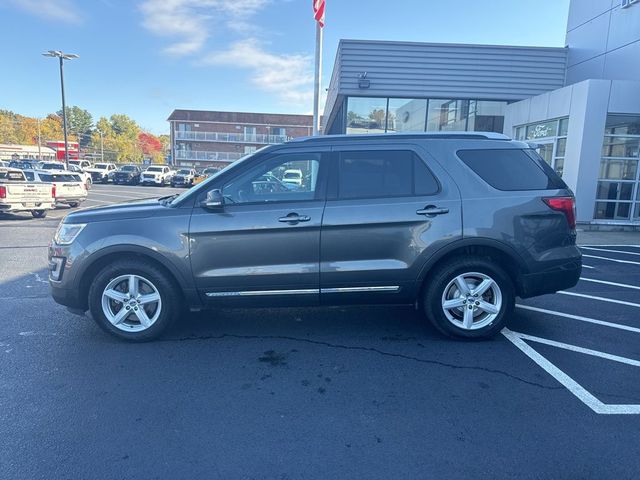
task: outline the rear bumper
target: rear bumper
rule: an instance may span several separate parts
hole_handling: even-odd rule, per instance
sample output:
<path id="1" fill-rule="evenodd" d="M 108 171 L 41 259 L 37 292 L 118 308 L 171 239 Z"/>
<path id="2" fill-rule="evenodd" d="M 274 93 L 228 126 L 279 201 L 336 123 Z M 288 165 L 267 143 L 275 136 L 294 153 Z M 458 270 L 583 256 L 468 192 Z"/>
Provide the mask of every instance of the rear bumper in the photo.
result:
<path id="1" fill-rule="evenodd" d="M 19 203 L 11 204 L 0 204 L 0 212 L 25 212 L 35 210 L 50 210 L 54 208 L 54 204 L 50 202 L 46 203 L 42 202 L 43 203 L 36 203 L 32 206 L 27 207 L 26 204 Z"/>
<path id="2" fill-rule="evenodd" d="M 518 295 L 522 298 L 526 298 L 553 293 L 573 287 L 577 284 L 581 274 L 582 266 L 581 258 L 576 258 L 549 268 L 541 272 L 526 274 L 521 274 L 518 279 Z"/>

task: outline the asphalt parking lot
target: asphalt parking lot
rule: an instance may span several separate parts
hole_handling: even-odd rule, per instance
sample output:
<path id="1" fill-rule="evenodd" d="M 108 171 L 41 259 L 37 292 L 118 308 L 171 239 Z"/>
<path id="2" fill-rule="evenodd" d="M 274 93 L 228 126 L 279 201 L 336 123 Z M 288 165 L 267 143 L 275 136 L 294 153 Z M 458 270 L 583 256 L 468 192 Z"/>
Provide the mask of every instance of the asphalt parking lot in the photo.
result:
<path id="1" fill-rule="evenodd" d="M 638 478 L 640 425 L 640 242 L 623 246 L 583 245 L 585 267 L 579 285 L 567 292 L 520 301 L 504 333 L 487 342 L 451 341 L 440 336 L 411 308 L 381 307 L 239 310 L 225 310 L 189 316 L 160 341 L 138 345 L 124 344 L 101 332 L 90 319 L 73 316 L 52 301 L 48 293 L 46 247 L 65 210 L 57 210 L 42 220 L 26 215 L 0 218 L 0 478 L 222 478 L 229 479 L 366 478 L 370 479 L 459 478 L 605 478 L 628 479 Z M 84 207 L 176 192 L 169 188 L 96 185 Z"/>

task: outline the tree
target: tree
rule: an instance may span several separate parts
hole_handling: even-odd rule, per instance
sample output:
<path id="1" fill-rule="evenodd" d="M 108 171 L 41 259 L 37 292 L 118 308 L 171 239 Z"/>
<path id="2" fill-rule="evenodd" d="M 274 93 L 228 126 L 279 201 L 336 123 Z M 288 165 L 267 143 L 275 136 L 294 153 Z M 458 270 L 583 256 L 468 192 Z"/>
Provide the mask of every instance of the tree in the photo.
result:
<path id="1" fill-rule="evenodd" d="M 84 147 L 90 143 L 93 124 L 93 120 L 92 115 L 88 111 L 75 106 L 65 108 L 67 119 L 67 132 L 70 133 L 75 134 L 79 139 L 80 146 Z M 61 110 L 57 112 L 58 116 L 62 117 L 62 112 Z"/>
<path id="2" fill-rule="evenodd" d="M 16 124 L 16 117 L 14 113 L 10 111 L 6 110 L 0 110 L 0 143 L 10 144 L 14 143 L 18 143 L 15 124 Z"/>

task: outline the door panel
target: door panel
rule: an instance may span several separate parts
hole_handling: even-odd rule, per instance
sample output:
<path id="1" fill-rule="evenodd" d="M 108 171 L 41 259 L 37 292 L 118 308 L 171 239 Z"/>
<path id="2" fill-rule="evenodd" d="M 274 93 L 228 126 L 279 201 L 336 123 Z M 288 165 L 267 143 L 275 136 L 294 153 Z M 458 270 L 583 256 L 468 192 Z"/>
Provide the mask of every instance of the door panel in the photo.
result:
<path id="1" fill-rule="evenodd" d="M 221 188 L 226 201 L 222 209 L 213 211 L 199 206 L 194 207 L 190 228 L 191 262 L 195 282 L 203 300 L 213 305 L 238 305 L 251 304 L 268 305 L 313 304 L 318 303 L 320 230 L 325 201 L 324 196 L 324 181 L 320 180 L 321 155 L 314 153 L 307 157 L 315 159 L 313 168 L 308 168 L 298 159 L 296 164 L 306 177 L 302 186 L 285 186 L 279 178 L 286 168 L 272 167 L 292 156 L 286 155 L 266 159 L 252 170 L 226 182 Z M 262 165 L 272 165 L 265 170 Z M 295 158 L 299 159 L 301 154 L 296 153 Z"/>
<path id="2" fill-rule="evenodd" d="M 321 250 L 321 298 L 323 303 L 376 302 L 409 302 L 415 294 L 415 282 L 423 265 L 431 254 L 445 244 L 461 237 L 461 201 L 457 187 L 452 180 L 435 162 L 431 161 L 427 166 L 437 181 L 437 192 L 421 193 L 418 186 L 411 195 L 397 196 L 403 191 L 402 181 L 397 178 L 376 179 L 372 173 L 369 181 L 377 182 L 379 191 L 387 196 L 376 198 L 340 199 L 340 181 L 336 190 L 336 198 L 327 200 L 322 227 Z M 403 156 L 399 151 L 407 151 L 406 145 L 384 154 L 392 161 Z M 412 176 L 423 185 L 426 177 L 418 165 Z M 332 169 L 339 170 L 345 153 L 343 149 L 338 154 Z M 366 195 L 366 186 L 352 188 Z M 392 176 L 396 173 L 386 170 L 381 178 Z M 424 167 L 424 155 L 418 159 Z M 397 171 L 399 162 L 395 162 L 393 169 Z M 350 180 L 357 183 L 355 174 Z M 382 150 L 376 150 L 373 155 L 379 154 Z"/>

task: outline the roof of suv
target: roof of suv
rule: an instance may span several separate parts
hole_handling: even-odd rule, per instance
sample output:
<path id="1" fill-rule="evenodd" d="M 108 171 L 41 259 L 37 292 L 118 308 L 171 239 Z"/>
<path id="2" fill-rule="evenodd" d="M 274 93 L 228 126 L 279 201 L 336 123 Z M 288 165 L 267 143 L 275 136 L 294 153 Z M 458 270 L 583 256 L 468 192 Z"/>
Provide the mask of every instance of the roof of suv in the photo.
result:
<path id="1" fill-rule="evenodd" d="M 476 132 L 452 131 L 450 132 L 388 133 L 376 134 L 350 134 L 328 135 L 322 135 L 310 137 L 298 137 L 291 140 L 288 143 L 337 140 L 338 141 L 365 140 L 390 140 L 409 139 L 413 140 L 428 139 L 455 139 L 478 140 L 512 140 L 506 135 L 493 132 Z"/>

